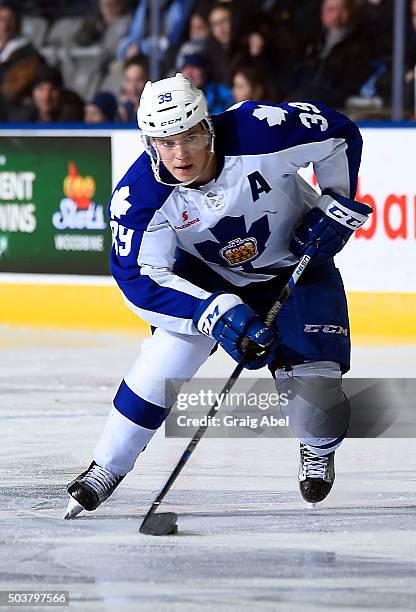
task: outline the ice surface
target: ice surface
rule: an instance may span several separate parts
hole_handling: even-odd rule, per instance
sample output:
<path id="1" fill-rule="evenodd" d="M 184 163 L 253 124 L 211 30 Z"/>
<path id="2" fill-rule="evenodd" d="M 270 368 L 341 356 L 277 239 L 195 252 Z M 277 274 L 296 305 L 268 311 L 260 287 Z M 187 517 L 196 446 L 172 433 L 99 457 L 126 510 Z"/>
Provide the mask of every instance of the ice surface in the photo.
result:
<path id="1" fill-rule="evenodd" d="M 66 503 L 65 484 L 87 466 L 120 378 L 128 369 L 141 341 L 124 335 L 84 334 L 0 328 L 0 589 L 68 590 L 71 597 L 70 610 L 114 611 L 135 610 L 163 611 L 248 610 L 306 611 L 325 610 L 414 610 L 416 606 L 416 457 L 414 439 L 346 440 L 336 457 L 337 480 L 328 499 L 313 510 L 302 501 L 297 490 L 297 442 L 289 439 L 203 439 L 164 503 L 164 509 L 178 512 L 179 535 L 161 538 L 139 535 L 140 520 L 186 444 L 186 440 L 166 439 L 160 431 L 111 499 L 95 512 L 70 521 L 63 520 Z M 355 349 L 352 373 L 356 376 L 414 376 L 416 347 Z M 204 376 L 225 375 L 234 365 L 219 350 L 202 370 Z"/>

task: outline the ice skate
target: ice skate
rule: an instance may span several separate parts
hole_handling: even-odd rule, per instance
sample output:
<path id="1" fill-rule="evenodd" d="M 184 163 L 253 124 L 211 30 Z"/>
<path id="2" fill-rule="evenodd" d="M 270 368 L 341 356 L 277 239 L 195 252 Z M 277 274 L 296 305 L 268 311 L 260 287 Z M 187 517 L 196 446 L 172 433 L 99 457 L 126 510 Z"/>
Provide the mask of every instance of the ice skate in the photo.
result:
<path id="1" fill-rule="evenodd" d="M 91 511 L 95 510 L 98 506 L 110 496 L 124 477 L 115 475 L 104 469 L 99 466 L 93 461 L 87 470 L 82 473 L 67 486 L 67 490 L 70 496 L 66 512 L 64 516 L 65 520 L 74 518 L 84 510 Z"/>
<path id="2" fill-rule="evenodd" d="M 334 461 L 334 451 L 324 456 L 319 457 L 312 452 L 305 444 L 301 443 L 300 448 L 299 485 L 301 494 L 304 500 L 312 504 L 322 501 L 327 497 L 332 487 L 335 478 Z"/>

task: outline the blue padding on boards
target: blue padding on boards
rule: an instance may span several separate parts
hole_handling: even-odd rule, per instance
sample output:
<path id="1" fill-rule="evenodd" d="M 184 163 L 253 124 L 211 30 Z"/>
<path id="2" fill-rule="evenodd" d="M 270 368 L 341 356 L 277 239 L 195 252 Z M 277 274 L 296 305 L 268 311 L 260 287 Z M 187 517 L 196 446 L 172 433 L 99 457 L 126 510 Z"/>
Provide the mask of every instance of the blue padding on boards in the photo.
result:
<path id="1" fill-rule="evenodd" d="M 159 428 L 169 413 L 169 409 L 166 409 L 145 400 L 134 393 L 123 380 L 118 390 L 114 399 L 114 405 L 118 411 L 131 421 L 138 425 L 148 429 L 154 430 Z"/>

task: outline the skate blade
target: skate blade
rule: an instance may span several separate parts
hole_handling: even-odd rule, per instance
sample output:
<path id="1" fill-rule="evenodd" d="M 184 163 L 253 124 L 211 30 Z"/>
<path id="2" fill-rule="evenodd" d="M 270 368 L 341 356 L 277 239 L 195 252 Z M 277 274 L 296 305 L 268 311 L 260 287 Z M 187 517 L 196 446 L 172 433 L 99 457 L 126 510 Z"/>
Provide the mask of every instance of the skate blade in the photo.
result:
<path id="1" fill-rule="evenodd" d="M 71 496 L 70 495 L 69 499 L 65 515 L 64 514 L 64 519 L 67 520 L 75 518 L 75 517 L 81 513 L 85 509 Z"/>

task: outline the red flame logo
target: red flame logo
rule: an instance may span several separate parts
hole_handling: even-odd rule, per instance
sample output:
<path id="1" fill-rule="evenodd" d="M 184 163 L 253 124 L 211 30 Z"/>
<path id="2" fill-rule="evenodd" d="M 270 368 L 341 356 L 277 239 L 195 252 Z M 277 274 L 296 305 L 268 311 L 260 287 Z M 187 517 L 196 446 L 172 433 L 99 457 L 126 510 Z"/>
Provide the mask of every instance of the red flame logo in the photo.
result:
<path id="1" fill-rule="evenodd" d="M 75 202 L 78 210 L 87 210 L 89 207 L 96 190 L 96 184 L 94 178 L 90 176 L 84 176 L 79 175 L 77 167 L 74 162 L 70 161 L 68 164 L 68 175 L 65 177 L 63 187 L 64 194 Z"/>

